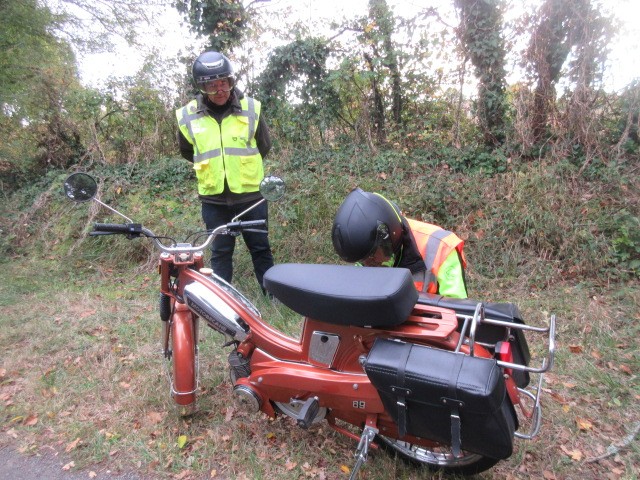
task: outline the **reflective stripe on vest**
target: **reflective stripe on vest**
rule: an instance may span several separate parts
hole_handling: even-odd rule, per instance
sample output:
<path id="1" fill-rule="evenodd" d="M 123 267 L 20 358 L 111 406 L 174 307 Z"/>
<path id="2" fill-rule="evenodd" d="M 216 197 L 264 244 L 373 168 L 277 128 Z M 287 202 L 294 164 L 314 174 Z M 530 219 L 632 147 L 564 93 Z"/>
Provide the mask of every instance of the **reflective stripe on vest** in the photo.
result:
<path id="1" fill-rule="evenodd" d="M 427 269 L 425 272 L 422 288 L 422 292 L 437 293 L 438 289 L 437 275 L 440 267 L 452 251 L 456 250 L 459 252 L 463 267 L 466 267 L 466 261 L 463 252 L 463 241 L 453 233 L 437 226 L 410 219 L 407 219 L 417 244 L 418 250 L 423 258 Z"/>

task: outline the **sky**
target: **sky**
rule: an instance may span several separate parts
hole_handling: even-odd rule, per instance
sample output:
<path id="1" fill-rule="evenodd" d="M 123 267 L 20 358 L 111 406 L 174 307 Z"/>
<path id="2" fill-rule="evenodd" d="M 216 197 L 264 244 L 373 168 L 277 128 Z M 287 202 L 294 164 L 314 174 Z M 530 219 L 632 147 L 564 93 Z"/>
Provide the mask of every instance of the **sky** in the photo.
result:
<path id="1" fill-rule="evenodd" d="M 640 0 L 609 0 L 604 3 L 621 17 L 622 24 L 618 36 L 612 45 L 609 57 L 609 64 L 605 74 L 605 84 L 608 90 L 621 90 L 635 78 L 640 78 L 640 63 L 636 59 L 640 50 Z M 118 47 L 115 52 L 81 56 L 79 60 L 81 79 L 86 86 L 102 87 L 110 74 L 119 77 L 133 75 L 142 67 L 144 49 L 131 48 L 122 41 L 116 40 Z M 192 54 L 199 51 L 201 47 L 173 7 L 156 7 L 154 18 L 163 30 L 156 34 L 151 27 L 140 30 L 141 37 L 147 39 L 147 49 L 156 48 L 159 54 L 168 59 L 176 58 L 179 53 Z M 295 16 L 302 21 L 311 22 L 317 19 L 338 19 L 352 17 L 364 14 L 367 10 L 368 0 L 269 0 L 261 7 L 276 10 L 292 6 Z M 394 10 L 399 16 L 410 16 L 411 13 L 430 5 L 442 7 L 451 5 L 453 0 L 387 0 Z M 515 6 L 524 3 L 532 3 L 525 0 L 509 0 Z"/>

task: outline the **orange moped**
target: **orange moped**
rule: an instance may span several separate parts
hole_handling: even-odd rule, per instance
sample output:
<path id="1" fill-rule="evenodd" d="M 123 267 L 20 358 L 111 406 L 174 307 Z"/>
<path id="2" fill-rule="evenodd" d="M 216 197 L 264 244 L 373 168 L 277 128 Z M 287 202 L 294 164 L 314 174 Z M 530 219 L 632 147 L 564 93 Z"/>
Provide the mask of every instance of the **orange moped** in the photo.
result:
<path id="1" fill-rule="evenodd" d="M 263 286 L 281 303 L 304 317 L 300 339 L 292 338 L 273 328 L 244 295 L 205 266 L 203 253 L 217 235 L 266 228 L 266 220 L 242 221 L 242 213 L 231 222 L 207 233 L 203 244 L 177 243 L 163 244 L 160 237 L 95 198 L 97 187 L 95 180 L 82 172 L 69 176 L 63 186 L 68 197 L 77 201 L 95 200 L 126 220 L 124 224 L 95 224 L 91 235 L 124 234 L 130 238 L 149 237 L 160 251 L 160 316 L 163 323 L 163 352 L 172 363 L 171 394 L 178 406 L 194 406 L 199 391 L 198 364 L 198 331 L 200 321 L 225 336 L 230 350 L 228 362 L 234 396 L 245 409 L 271 416 L 288 415 L 303 429 L 323 421 L 357 443 L 351 478 L 355 479 L 371 448 L 380 444 L 410 462 L 448 473 L 473 474 L 483 471 L 512 455 L 514 438 L 531 439 L 539 432 L 542 418 L 541 398 L 544 373 L 552 367 L 555 353 L 555 315 L 544 328 L 525 325 L 515 305 L 478 302 L 417 293 L 408 269 L 311 264 L 277 264 L 266 272 Z M 545 353 L 538 366 L 531 366 L 527 334 L 540 334 L 545 344 Z M 267 177 L 260 186 L 265 200 L 274 200 L 284 193 L 285 185 L 278 177 Z M 530 374 L 539 376 L 532 386 Z"/>

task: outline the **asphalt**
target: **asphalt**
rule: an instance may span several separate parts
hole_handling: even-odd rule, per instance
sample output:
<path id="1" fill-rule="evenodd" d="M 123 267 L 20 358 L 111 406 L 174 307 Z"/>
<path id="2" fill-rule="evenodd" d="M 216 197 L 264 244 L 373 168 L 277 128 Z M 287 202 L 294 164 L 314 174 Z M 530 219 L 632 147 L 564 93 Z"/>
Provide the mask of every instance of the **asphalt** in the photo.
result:
<path id="1" fill-rule="evenodd" d="M 10 447 L 1 447 L 0 452 L 0 479 L 23 480 L 85 480 L 90 479 L 103 480 L 146 480 L 137 473 L 117 472 L 112 472 L 107 465 L 102 465 L 80 470 L 75 469 L 68 464 L 72 461 L 51 449 L 43 448 L 37 454 L 25 455 Z"/>

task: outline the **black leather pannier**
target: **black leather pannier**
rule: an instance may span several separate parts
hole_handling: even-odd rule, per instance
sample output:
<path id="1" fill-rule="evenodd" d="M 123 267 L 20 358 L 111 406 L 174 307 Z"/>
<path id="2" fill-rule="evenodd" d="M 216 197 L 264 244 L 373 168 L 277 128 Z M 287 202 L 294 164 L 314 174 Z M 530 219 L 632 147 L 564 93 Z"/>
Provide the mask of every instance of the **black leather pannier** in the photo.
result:
<path id="1" fill-rule="evenodd" d="M 502 460 L 512 455 L 514 431 L 518 428 L 517 416 L 508 396 L 502 371 L 494 359 L 481 358 L 414 344 L 379 338 L 375 342 L 367 358 L 365 370 L 369 378 L 378 391 L 387 411 L 398 424 L 400 436 L 407 434 L 452 445 L 454 456 L 462 450 Z"/>

